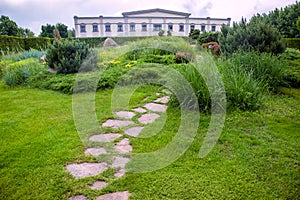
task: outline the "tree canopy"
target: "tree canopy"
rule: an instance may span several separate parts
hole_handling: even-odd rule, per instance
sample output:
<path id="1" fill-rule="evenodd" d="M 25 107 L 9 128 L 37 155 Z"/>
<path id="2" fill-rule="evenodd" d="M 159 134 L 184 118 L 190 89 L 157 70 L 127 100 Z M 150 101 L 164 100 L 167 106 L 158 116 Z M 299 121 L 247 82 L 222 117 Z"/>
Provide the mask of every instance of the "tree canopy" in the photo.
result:
<path id="1" fill-rule="evenodd" d="M 26 28 L 25 29 L 18 26 L 17 23 L 12 20 L 7 16 L 2 15 L 0 19 L 0 35 L 14 36 L 25 37 L 33 37 L 34 35 L 34 34 L 30 29 Z"/>
<path id="2" fill-rule="evenodd" d="M 57 23 L 56 25 L 46 24 L 47 25 L 42 25 L 41 30 L 42 30 L 40 34 L 41 37 L 45 37 L 54 38 L 54 33 L 55 29 L 57 29 L 59 33 L 62 38 L 67 38 L 68 36 L 68 27 L 65 25 L 61 23 Z"/>

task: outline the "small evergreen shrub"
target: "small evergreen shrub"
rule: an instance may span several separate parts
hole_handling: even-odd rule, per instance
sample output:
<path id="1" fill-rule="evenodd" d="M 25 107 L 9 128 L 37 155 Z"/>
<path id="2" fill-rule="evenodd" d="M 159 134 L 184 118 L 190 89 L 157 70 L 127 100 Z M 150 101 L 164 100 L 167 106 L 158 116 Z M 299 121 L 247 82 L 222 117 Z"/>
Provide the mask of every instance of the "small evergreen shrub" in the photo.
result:
<path id="1" fill-rule="evenodd" d="M 53 44 L 47 49 L 46 56 L 46 60 L 47 62 L 49 67 L 57 70 L 57 73 L 68 74 L 73 73 L 77 73 L 83 62 L 87 57 L 89 53 L 89 47 L 83 42 L 76 40 L 63 39 L 61 40 L 55 40 Z"/>

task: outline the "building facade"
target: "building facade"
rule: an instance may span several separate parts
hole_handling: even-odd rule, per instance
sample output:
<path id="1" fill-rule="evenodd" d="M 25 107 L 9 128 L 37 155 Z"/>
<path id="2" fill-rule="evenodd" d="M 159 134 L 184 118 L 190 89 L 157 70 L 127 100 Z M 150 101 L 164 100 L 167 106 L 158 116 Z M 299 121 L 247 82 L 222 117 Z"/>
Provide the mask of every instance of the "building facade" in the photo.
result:
<path id="1" fill-rule="evenodd" d="M 192 18 L 190 13 L 188 13 L 166 10 L 157 8 L 157 9 L 144 10 L 122 13 L 123 17 L 105 17 L 101 16 L 97 17 L 80 17 L 74 16 L 74 20 L 76 37 L 108 37 L 112 36 L 116 37 L 131 36 L 157 36 L 160 30 L 164 30 L 166 34 L 169 30 L 173 36 L 188 36 L 191 29 L 198 29 L 202 32 L 207 31 L 219 31 L 222 25 L 223 24 L 230 25 L 231 18 L 222 19 L 218 18 Z"/>

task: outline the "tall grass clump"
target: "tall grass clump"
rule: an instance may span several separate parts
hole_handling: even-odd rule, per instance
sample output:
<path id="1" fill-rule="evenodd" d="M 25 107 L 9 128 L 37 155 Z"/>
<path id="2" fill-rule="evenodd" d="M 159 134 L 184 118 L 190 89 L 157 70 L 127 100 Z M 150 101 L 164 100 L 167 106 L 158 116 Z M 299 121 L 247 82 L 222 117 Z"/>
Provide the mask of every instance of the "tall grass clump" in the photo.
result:
<path id="1" fill-rule="evenodd" d="M 11 53 L 6 53 L 2 52 L 2 60 L 10 60 L 15 62 L 31 58 L 38 58 L 42 57 L 46 52 L 42 50 L 40 50 L 31 49 L 27 51 L 23 51 L 16 53 L 9 52 Z"/>
<path id="2" fill-rule="evenodd" d="M 282 61 L 279 57 L 270 55 L 269 53 L 261 53 L 253 51 L 247 52 L 239 52 L 233 53 L 229 59 L 233 66 L 237 66 L 246 73 L 250 73 L 252 77 L 258 81 L 268 85 L 268 89 L 271 91 L 276 91 L 278 87 L 287 84 L 285 80 L 286 73 L 285 68 L 286 63 Z"/>
<path id="3" fill-rule="evenodd" d="M 2 78 L 5 84 L 9 86 L 14 86 L 24 84 L 28 82 L 29 77 L 34 75 L 45 69 L 45 66 L 40 63 L 38 59 L 34 58 L 30 58 L 28 59 L 19 61 L 19 62 L 12 63 L 7 66 L 4 70 L 3 76 Z"/>

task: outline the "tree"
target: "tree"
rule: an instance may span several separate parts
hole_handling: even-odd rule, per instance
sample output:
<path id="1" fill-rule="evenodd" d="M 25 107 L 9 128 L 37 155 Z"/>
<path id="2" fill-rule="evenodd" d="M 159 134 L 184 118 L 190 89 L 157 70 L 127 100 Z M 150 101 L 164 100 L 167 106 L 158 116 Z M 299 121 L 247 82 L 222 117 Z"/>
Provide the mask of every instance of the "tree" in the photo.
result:
<path id="1" fill-rule="evenodd" d="M 197 40 L 200 34 L 200 30 L 198 29 L 192 29 L 189 34 L 189 38 L 194 39 L 192 40 Z"/>
<path id="2" fill-rule="evenodd" d="M 55 26 L 55 27 L 59 32 L 61 37 L 63 38 L 67 38 L 68 36 L 68 27 L 65 25 L 61 23 L 57 23 Z"/>
<path id="3" fill-rule="evenodd" d="M 164 30 L 160 30 L 158 34 L 159 36 L 163 36 L 165 32 Z"/>
<path id="4" fill-rule="evenodd" d="M 63 38 L 67 38 L 68 36 L 68 31 L 67 26 L 61 23 L 57 23 L 56 25 L 49 25 L 51 24 L 42 25 L 41 30 L 42 28 L 42 32 L 40 34 L 41 37 L 45 37 L 54 38 L 54 29 L 57 29 L 59 32 L 61 37 Z"/>
<path id="5" fill-rule="evenodd" d="M 297 20 L 297 28 L 300 34 L 300 15 Z"/>
<path id="6" fill-rule="evenodd" d="M 71 29 L 73 30 L 68 30 L 68 38 L 74 38 L 75 36 L 75 29 Z"/>
<path id="7" fill-rule="evenodd" d="M 0 19 L 0 35 L 14 36 L 18 36 L 22 35 L 22 32 L 15 22 L 9 19 L 9 17 L 7 16 L 2 15 Z"/>

